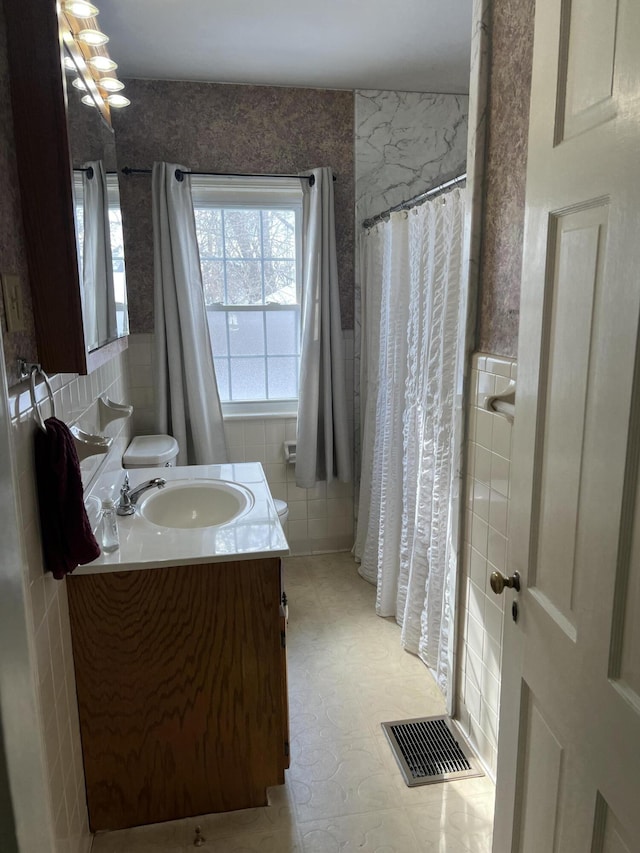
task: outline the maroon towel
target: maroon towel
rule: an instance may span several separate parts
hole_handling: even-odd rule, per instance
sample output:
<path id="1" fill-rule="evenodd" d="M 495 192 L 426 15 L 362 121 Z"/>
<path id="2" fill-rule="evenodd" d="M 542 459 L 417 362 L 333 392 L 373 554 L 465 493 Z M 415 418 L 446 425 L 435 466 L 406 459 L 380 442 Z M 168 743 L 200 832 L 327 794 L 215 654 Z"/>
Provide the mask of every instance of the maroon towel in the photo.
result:
<path id="1" fill-rule="evenodd" d="M 90 526 L 84 503 L 80 466 L 73 437 L 67 426 L 54 416 L 45 421 L 46 433 L 38 429 L 35 436 L 35 461 L 41 529 L 45 568 L 51 571 L 56 579 L 61 579 L 78 565 L 88 563 L 97 558 L 101 552 Z"/>

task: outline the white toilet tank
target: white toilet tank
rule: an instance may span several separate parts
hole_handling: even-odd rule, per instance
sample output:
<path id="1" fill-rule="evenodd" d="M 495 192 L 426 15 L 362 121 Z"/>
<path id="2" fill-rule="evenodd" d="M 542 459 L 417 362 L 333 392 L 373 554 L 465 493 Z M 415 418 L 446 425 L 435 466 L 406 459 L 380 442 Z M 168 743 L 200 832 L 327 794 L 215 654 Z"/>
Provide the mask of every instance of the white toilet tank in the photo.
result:
<path id="1" fill-rule="evenodd" d="M 124 468 L 169 467 L 173 465 L 179 451 L 179 445 L 174 437 L 167 435 L 147 435 L 134 437 L 122 457 L 122 464 Z"/>

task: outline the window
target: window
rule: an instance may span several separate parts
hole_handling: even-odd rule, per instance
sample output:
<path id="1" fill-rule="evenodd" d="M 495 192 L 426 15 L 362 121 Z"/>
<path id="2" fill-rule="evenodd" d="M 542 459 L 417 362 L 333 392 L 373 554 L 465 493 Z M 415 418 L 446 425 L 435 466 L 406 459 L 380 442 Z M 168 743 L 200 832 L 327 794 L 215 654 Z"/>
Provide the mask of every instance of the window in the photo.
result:
<path id="1" fill-rule="evenodd" d="M 205 300 L 219 391 L 225 414 L 253 412 L 295 413 L 297 400 L 300 351 L 301 241 L 302 191 L 299 179 L 270 179 L 192 176 L 192 190 Z"/>

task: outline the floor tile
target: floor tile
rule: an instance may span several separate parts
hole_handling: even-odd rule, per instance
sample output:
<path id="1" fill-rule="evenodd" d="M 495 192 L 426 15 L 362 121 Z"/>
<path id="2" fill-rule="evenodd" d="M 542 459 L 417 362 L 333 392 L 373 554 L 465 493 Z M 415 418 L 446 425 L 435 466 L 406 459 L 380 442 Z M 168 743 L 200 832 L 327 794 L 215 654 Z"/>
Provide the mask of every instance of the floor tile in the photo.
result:
<path id="1" fill-rule="evenodd" d="M 316 819 L 368 812 L 400 806 L 399 793 L 382 762 L 373 737 L 367 737 L 355 740 L 304 743 L 300 744 L 288 773 L 288 784 L 293 790 L 297 819 L 302 822 Z"/>
<path id="2" fill-rule="evenodd" d="M 324 691 L 310 684 L 300 691 L 296 690 L 290 693 L 289 713 L 290 725 L 290 741 L 293 745 L 298 741 L 337 739 L 357 739 L 369 734 L 368 714 L 361 706 L 356 693 L 349 684 L 341 685 L 331 685 Z"/>
<path id="3" fill-rule="evenodd" d="M 397 809 L 299 824 L 304 853 L 362 853 L 422 853 L 406 815 L 401 809 Z"/>
<path id="4" fill-rule="evenodd" d="M 449 795 L 440 800 L 406 808 L 406 812 L 421 849 L 425 853 L 491 853 L 492 833 L 493 799 L 491 795 L 468 799 L 464 797 Z"/>
<path id="5" fill-rule="evenodd" d="M 418 717 L 444 714 L 446 709 L 444 699 L 433 681 L 422 676 L 412 676 L 404 678 L 393 677 L 384 679 L 376 678 L 363 686 L 359 694 L 359 700 L 362 708 L 366 710 L 368 720 L 374 734 L 378 732 L 381 723 Z"/>
<path id="6" fill-rule="evenodd" d="M 196 849 L 201 853 L 302 853 L 302 848 L 297 830 L 288 831 L 272 831 L 252 833 L 244 833 L 221 838 L 206 838 L 204 844 Z"/>

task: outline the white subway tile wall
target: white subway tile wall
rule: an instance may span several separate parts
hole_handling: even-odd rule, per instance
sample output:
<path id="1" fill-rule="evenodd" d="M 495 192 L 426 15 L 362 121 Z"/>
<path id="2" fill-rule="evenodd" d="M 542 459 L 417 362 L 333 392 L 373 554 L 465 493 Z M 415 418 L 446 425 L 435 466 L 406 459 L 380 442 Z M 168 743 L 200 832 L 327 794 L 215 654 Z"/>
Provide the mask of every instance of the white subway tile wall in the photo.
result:
<path id="1" fill-rule="evenodd" d="M 45 574 L 42 559 L 33 457 L 34 415 L 27 382 L 9 389 L 13 449 L 19 484 L 19 505 L 23 543 L 24 584 L 27 591 L 26 601 L 31 623 L 34 659 L 34 676 L 38 689 L 40 722 L 48 775 L 51 812 L 55 823 L 56 853 L 89 853 L 93 838 L 89 830 L 67 601 L 66 583 Z M 115 402 L 130 402 L 126 366 L 126 356 L 123 352 L 88 376 L 61 374 L 51 377 L 58 417 L 68 424 L 75 422 L 88 433 L 100 432 L 97 397 L 104 392 Z M 128 445 L 130 429 L 129 421 L 120 419 L 109 424 L 102 433 L 115 439 L 108 455 L 88 457 L 81 465 L 85 488 L 97 472 L 108 466 L 119 469 L 123 449 Z M 37 397 L 44 418 L 52 414 L 43 382 L 37 385 Z"/>
<path id="2" fill-rule="evenodd" d="M 504 596 L 496 596 L 490 588 L 489 577 L 496 570 L 506 573 L 506 558 L 512 426 L 503 415 L 486 411 L 484 404 L 487 396 L 504 391 L 511 379 L 516 379 L 516 362 L 511 359 L 476 353 L 472 359 L 466 454 L 465 515 L 459 622 L 459 663 L 457 680 L 458 716 L 461 725 L 494 776 L 496 772 Z"/>
<path id="3" fill-rule="evenodd" d="M 257 461 L 262 463 L 273 497 L 288 502 L 289 516 L 285 529 L 292 555 L 301 555 L 350 550 L 353 544 L 353 483 L 320 483 L 313 489 L 300 489 L 295 484 L 294 466 L 285 462 L 283 442 L 296 439 L 296 419 L 280 417 L 227 418 L 224 425 L 231 462 Z M 153 334 L 131 335 L 128 352 L 131 401 L 134 406 L 133 428 L 136 434 L 152 433 L 154 429 L 154 389 L 152 376 Z M 354 430 L 353 407 L 353 369 L 354 345 L 353 330 L 343 331 L 345 363 L 345 375 L 351 436 Z"/>
<path id="4" fill-rule="evenodd" d="M 128 373 L 131 401 L 134 407 L 133 422 L 133 431 L 135 435 L 153 434 L 155 430 L 153 362 L 153 348 L 154 334 L 134 334 L 129 336 L 129 346 L 127 352 Z"/>

